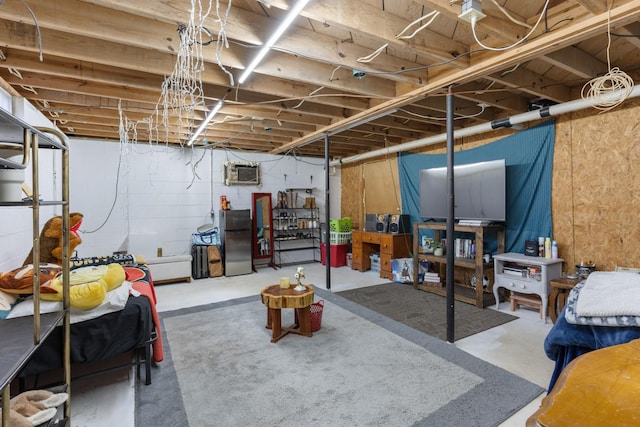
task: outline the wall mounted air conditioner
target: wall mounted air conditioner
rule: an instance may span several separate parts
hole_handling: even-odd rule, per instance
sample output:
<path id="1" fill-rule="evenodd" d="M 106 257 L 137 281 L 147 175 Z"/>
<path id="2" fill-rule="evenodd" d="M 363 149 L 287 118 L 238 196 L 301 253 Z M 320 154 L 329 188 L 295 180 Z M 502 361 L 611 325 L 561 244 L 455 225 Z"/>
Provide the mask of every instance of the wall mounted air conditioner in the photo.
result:
<path id="1" fill-rule="evenodd" d="M 223 175 L 224 184 L 228 186 L 235 185 L 260 185 L 260 165 L 255 162 L 234 162 L 224 161 Z"/>

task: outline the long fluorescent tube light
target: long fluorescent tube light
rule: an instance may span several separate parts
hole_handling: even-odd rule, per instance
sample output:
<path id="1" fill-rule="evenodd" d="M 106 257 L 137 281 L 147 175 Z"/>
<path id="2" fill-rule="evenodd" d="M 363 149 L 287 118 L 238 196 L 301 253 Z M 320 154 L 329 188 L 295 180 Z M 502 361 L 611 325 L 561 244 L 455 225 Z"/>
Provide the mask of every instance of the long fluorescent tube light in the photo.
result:
<path id="1" fill-rule="evenodd" d="M 243 72 L 238 81 L 241 85 L 246 80 L 260 62 L 266 55 L 271 48 L 282 35 L 286 29 L 290 26 L 293 21 L 310 0 L 299 0 L 293 8 L 289 12 L 286 17 L 281 23 L 280 25 L 250 64 Z"/>
<path id="2" fill-rule="evenodd" d="M 209 113 L 204 120 L 193 134 L 189 140 L 186 146 L 192 146 L 195 141 L 221 108 L 223 104 L 223 100 L 220 100 Z"/>

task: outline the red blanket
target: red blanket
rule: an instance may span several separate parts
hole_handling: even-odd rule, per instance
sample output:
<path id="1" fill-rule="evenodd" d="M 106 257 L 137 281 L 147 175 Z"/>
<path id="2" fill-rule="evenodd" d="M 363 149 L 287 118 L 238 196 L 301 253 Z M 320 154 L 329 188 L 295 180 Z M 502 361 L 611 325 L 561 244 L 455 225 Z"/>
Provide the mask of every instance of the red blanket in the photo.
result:
<path id="1" fill-rule="evenodd" d="M 152 279 L 148 268 L 140 266 L 133 267 L 128 266 L 124 266 L 126 276 L 126 280 L 132 283 L 132 288 L 149 299 L 154 325 L 156 330 L 157 338 L 153 345 L 153 360 L 160 363 L 163 359 L 163 351 L 162 338 L 159 319 L 156 308 L 157 301 Z"/>

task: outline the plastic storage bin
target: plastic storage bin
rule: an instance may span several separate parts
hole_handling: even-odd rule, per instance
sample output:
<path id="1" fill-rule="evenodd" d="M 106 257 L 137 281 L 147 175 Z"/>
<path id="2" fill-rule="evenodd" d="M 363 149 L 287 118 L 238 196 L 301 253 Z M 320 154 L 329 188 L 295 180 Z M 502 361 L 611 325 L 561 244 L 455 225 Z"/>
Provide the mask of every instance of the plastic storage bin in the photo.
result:
<path id="1" fill-rule="evenodd" d="M 341 267 L 346 265 L 347 244 L 340 244 L 336 245 L 332 244 L 330 246 L 330 258 L 331 267 Z M 326 245 L 322 242 L 320 246 L 321 256 L 321 261 L 323 265 L 326 265 Z"/>
<path id="2" fill-rule="evenodd" d="M 372 254 L 370 255 L 371 265 L 371 270 L 375 272 L 380 272 L 380 256 L 377 254 Z"/>
<path id="3" fill-rule="evenodd" d="M 332 245 L 335 244 L 346 244 L 350 243 L 351 239 L 351 232 L 338 232 L 330 231 L 330 242 Z"/>
<path id="4" fill-rule="evenodd" d="M 330 219 L 330 231 L 335 232 L 352 232 L 352 222 L 350 218 L 345 217 L 341 219 Z"/>

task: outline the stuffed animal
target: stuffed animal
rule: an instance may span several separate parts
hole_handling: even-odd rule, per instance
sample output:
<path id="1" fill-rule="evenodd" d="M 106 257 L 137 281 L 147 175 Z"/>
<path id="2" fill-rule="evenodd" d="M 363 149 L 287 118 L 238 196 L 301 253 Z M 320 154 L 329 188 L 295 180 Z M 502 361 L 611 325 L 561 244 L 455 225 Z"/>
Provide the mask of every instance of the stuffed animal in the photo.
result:
<path id="1" fill-rule="evenodd" d="M 108 292 L 122 285 L 126 278 L 126 274 L 122 265 L 115 263 L 105 265 L 83 267 L 75 269 L 70 272 L 70 305 L 78 309 L 87 310 L 94 308 L 102 304 Z M 63 291 L 62 276 L 59 275 L 47 284 L 41 286 L 41 299 L 51 301 L 61 301 L 63 296 Z"/>
<path id="2" fill-rule="evenodd" d="M 33 293 L 33 285 L 34 265 L 28 264 L 1 275 L 0 280 L 0 289 L 8 293 L 21 294 L 29 294 Z M 40 266 L 40 285 L 44 284 L 53 278 L 61 272 L 61 267 L 55 264 L 41 263 Z"/>
<path id="3" fill-rule="evenodd" d="M 50 263 L 62 265 L 62 216 L 55 216 L 47 221 L 43 227 L 40 236 L 40 262 Z M 78 233 L 78 230 L 82 222 L 83 216 L 81 213 L 75 212 L 70 214 L 70 234 L 69 239 L 70 253 L 73 253 L 75 249 L 82 241 Z M 31 264 L 33 259 L 33 248 L 23 263 L 23 265 Z"/>
<path id="4" fill-rule="evenodd" d="M 37 426 L 51 420 L 57 413 L 56 407 L 64 403 L 68 398 L 68 393 L 55 393 L 45 390 L 32 390 L 21 393 L 10 400 L 10 425 L 13 427 L 28 427 Z"/>

